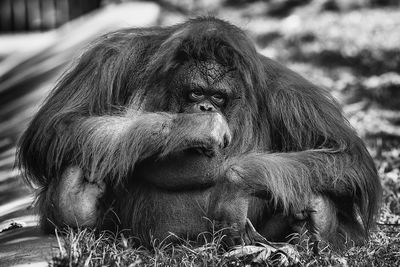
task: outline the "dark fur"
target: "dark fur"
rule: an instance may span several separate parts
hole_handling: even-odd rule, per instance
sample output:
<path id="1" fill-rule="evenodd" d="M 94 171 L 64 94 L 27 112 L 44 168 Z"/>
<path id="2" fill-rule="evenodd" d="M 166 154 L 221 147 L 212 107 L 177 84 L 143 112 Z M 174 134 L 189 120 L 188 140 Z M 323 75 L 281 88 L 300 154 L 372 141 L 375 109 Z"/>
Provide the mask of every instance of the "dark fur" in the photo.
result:
<path id="1" fill-rule="evenodd" d="M 278 210 L 284 214 L 300 209 L 312 194 L 322 194 L 332 200 L 336 207 L 339 224 L 328 239 L 339 244 L 341 234 L 346 234 L 355 240 L 365 240 L 377 214 L 381 188 L 373 162 L 362 142 L 353 131 L 330 95 L 295 73 L 256 52 L 254 45 L 241 30 L 225 22 L 211 18 L 199 18 L 168 28 L 128 29 L 108 34 L 98 39 L 79 60 L 75 66 L 64 76 L 33 120 L 21 140 L 19 155 L 20 164 L 28 180 L 40 185 L 39 203 L 43 224 L 48 227 L 48 218 L 57 225 L 60 211 L 53 208 L 55 189 L 66 166 L 79 165 L 91 180 L 105 180 L 111 189 L 122 185 L 118 192 L 127 192 L 123 197 L 115 197 L 117 213 L 124 227 L 134 227 L 133 232 L 139 235 L 154 226 L 153 212 L 157 212 L 157 203 L 166 200 L 185 209 L 192 209 L 179 198 L 172 199 L 165 193 L 158 193 L 127 180 L 137 162 L 157 153 L 166 154 L 181 146 L 180 140 L 196 131 L 195 126 L 190 124 L 192 114 L 177 116 L 172 104 L 174 92 L 169 89 L 169 78 L 184 61 L 213 59 L 222 64 L 237 69 L 243 84 L 243 88 L 235 88 L 240 96 L 236 105 L 236 116 L 226 116 L 233 136 L 222 171 L 232 184 L 238 184 L 243 189 L 269 200 L 268 213 Z M 255 223 L 261 226 L 266 220 L 263 207 L 257 206 L 252 212 L 258 216 Z M 179 129 L 172 128 L 179 120 L 183 122 Z M 160 208 L 158 212 L 161 217 L 165 211 Z M 170 129 L 167 135 L 163 129 Z"/>

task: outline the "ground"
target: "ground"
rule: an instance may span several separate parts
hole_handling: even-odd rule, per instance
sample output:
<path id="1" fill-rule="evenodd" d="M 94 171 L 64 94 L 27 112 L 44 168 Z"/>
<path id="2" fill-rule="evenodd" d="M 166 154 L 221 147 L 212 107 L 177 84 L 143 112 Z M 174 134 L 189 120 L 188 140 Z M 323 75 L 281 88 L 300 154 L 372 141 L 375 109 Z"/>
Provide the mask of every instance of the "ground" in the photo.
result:
<path id="1" fill-rule="evenodd" d="M 58 237 L 44 237 L 37 231 L 37 222 L 32 205 L 32 190 L 25 185 L 17 171 L 13 169 L 16 142 L 30 117 L 70 58 L 84 42 L 78 41 L 65 48 L 50 41 L 58 38 L 50 34 L 46 35 L 54 50 L 44 47 L 33 53 L 35 60 L 29 52 L 20 53 L 19 58 L 25 55 L 25 60 L 0 55 L 3 59 L 0 63 L 0 265 L 35 262 L 57 266 L 104 265 L 123 266 L 162 265 L 201 266 L 205 265 L 218 266 L 296 265 L 315 266 L 400 266 L 400 33 L 400 7 L 393 1 L 308 1 L 291 8 L 296 1 L 281 1 L 258 2 L 232 1 L 236 5 L 213 6 L 213 13 L 242 27 L 256 42 L 260 52 L 288 66 L 331 92 L 341 105 L 349 121 L 364 140 L 376 164 L 384 190 L 380 217 L 367 245 L 336 254 L 327 246 L 316 255 L 308 246 L 279 246 L 279 250 L 267 244 L 229 252 L 220 251 L 220 233 L 212 233 L 215 241 L 201 247 L 195 247 L 188 243 L 174 247 L 164 244 L 157 245 L 153 251 L 130 248 L 131 240 L 121 233 L 117 235 L 105 233 L 99 236 L 87 230 L 75 232 L 71 231 Z M 189 4 L 178 9 L 172 8 L 174 1 L 164 0 L 162 9 L 156 9 L 159 24 L 165 25 L 180 21 L 189 13 L 198 11 Z M 71 29 L 61 29 L 68 34 L 68 41 L 76 38 Z"/>

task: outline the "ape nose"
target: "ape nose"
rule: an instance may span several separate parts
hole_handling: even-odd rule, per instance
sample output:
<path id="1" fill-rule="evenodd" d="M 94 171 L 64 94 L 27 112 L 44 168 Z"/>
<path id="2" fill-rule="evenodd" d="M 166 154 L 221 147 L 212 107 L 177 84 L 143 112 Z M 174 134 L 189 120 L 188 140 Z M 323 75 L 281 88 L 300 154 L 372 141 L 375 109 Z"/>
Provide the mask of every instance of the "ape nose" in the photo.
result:
<path id="1" fill-rule="evenodd" d="M 199 106 L 200 110 L 201 111 L 206 112 L 210 112 L 215 111 L 214 107 L 212 105 L 208 104 L 202 104 Z"/>

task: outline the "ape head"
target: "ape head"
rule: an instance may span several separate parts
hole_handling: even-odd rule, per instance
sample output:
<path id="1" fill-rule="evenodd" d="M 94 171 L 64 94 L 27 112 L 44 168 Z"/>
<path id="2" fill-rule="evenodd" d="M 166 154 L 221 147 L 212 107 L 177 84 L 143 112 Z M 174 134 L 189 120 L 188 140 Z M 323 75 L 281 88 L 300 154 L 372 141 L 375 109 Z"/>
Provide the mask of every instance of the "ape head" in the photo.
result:
<path id="1" fill-rule="evenodd" d="M 154 111 L 179 112 L 191 113 L 196 112 L 219 112 L 225 117 L 234 135 L 238 131 L 237 136 L 232 139 L 236 146 L 242 141 L 242 136 L 251 137 L 254 133 L 245 134 L 246 131 L 252 131 L 257 109 L 257 104 L 254 86 L 258 87 L 264 81 L 259 77 L 263 71 L 259 56 L 253 44 L 243 32 L 236 27 L 217 19 L 211 18 L 194 19 L 172 30 L 171 35 L 160 43 L 153 55 L 150 56 L 146 71 L 146 91 L 152 91 L 151 96 L 146 98 L 145 110 Z M 245 142 L 252 144 L 251 139 Z"/>
<path id="2" fill-rule="evenodd" d="M 187 23 L 159 45 L 154 55 L 151 55 L 146 71 L 148 74 L 146 88 L 147 95 L 144 99 L 144 111 L 160 111 L 174 113 L 218 113 L 222 116 L 222 120 L 227 122 L 223 146 L 218 149 L 191 146 L 188 150 L 171 152 L 165 157 L 152 157 L 139 164 L 136 174 L 154 183 L 158 186 L 177 189 L 177 183 L 181 189 L 183 185 L 193 188 L 201 188 L 217 182 L 216 176 L 225 156 L 253 149 L 256 144 L 255 138 L 263 134 L 254 132 L 257 116 L 257 104 L 254 86 L 258 86 L 263 82 L 257 74 L 262 72 L 260 60 L 254 47 L 246 35 L 236 27 L 219 20 L 210 18 L 193 20 Z M 171 181 L 181 181 L 176 183 Z"/>
<path id="3" fill-rule="evenodd" d="M 218 112 L 230 116 L 233 109 L 241 104 L 238 100 L 242 97 L 244 92 L 239 90 L 243 86 L 241 79 L 237 79 L 238 74 L 237 71 L 221 64 L 216 61 L 207 60 L 205 61 L 193 61 L 184 63 L 177 71 L 171 86 L 176 88 L 173 93 L 175 95 L 174 99 L 177 103 L 171 101 L 169 109 L 173 110 L 175 104 L 179 108 L 178 112 L 192 113 L 201 112 Z"/>

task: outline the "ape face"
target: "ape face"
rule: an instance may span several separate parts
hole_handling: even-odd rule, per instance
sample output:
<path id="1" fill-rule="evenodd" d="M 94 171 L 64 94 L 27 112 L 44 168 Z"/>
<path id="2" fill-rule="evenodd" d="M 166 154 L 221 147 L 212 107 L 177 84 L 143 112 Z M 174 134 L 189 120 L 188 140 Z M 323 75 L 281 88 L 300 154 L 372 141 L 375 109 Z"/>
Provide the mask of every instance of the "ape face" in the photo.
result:
<path id="1" fill-rule="evenodd" d="M 176 83 L 180 90 L 181 97 L 184 101 L 180 108 L 182 112 L 190 113 L 203 112 L 222 112 L 226 111 L 237 92 L 233 91 L 236 87 L 233 75 L 234 71 L 214 61 L 204 61 L 200 62 L 186 63 L 179 71 Z"/>
<path id="2" fill-rule="evenodd" d="M 207 60 L 205 61 L 193 61 L 184 63 L 176 72 L 174 78 L 169 87 L 173 100 L 169 105 L 169 111 L 173 111 L 181 113 L 217 112 L 224 116 L 227 121 L 229 121 L 234 112 L 238 110 L 240 105 L 239 99 L 242 97 L 243 90 L 239 90 L 243 85 L 241 79 L 238 79 L 238 72 L 234 69 L 223 65 L 214 60 Z"/>

